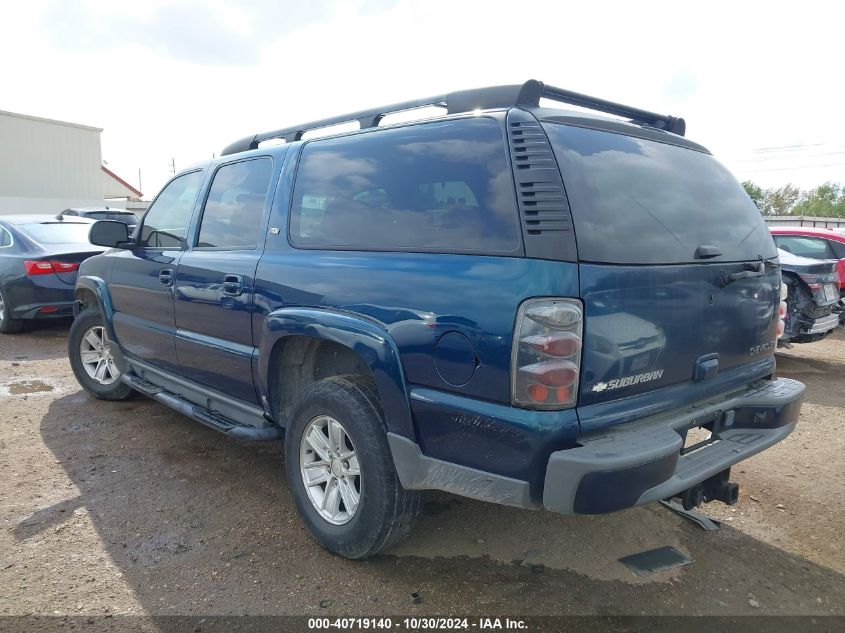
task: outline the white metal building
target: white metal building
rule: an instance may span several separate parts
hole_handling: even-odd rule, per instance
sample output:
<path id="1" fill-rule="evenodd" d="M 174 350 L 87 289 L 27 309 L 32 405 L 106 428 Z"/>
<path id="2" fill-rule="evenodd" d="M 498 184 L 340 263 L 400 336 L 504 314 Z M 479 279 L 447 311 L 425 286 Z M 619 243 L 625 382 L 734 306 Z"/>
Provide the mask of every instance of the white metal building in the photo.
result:
<path id="1" fill-rule="evenodd" d="M 142 194 L 102 166 L 100 128 L 0 111 L 0 214 L 23 213 L 43 213 L 55 214 L 68 207 L 101 207 L 105 204 L 114 207 L 126 207 L 126 199 L 138 199 Z M 108 197 L 123 198 L 121 202 L 105 201 Z"/>

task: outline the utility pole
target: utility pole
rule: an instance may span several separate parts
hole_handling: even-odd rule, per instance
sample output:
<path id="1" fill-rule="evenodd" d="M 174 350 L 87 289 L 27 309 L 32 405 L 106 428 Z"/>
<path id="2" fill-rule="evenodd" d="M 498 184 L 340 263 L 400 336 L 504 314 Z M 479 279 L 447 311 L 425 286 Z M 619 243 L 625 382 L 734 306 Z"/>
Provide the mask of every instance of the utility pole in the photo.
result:
<path id="1" fill-rule="evenodd" d="M 139 185 L 138 190 L 141 191 L 142 191 L 142 185 L 141 168 L 139 168 L 138 171 L 138 175 L 139 181 L 138 179 Z"/>
<path id="2" fill-rule="evenodd" d="M 174 176 L 176 172 L 175 165 L 175 159 L 173 158 L 171 158 L 171 171 Z"/>

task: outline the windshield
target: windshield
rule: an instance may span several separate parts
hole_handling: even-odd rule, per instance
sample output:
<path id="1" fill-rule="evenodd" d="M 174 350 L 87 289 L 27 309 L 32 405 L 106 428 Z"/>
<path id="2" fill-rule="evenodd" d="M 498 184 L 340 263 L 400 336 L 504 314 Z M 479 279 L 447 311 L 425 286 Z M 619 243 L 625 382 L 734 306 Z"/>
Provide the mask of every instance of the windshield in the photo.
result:
<path id="1" fill-rule="evenodd" d="M 93 225 L 89 223 L 74 223 L 65 221 L 60 223 L 34 223 L 19 225 L 20 229 L 38 243 L 45 244 L 70 243 L 81 243 L 86 244 L 90 243 L 88 238 L 90 227 Z"/>
<path id="2" fill-rule="evenodd" d="M 553 123 L 544 123 L 560 167 L 572 212 L 580 260 L 621 264 L 662 263 L 681 263 L 701 261 L 744 261 L 778 256 L 774 243 L 758 210 L 734 177 L 709 154 L 665 143 L 608 132 Z M 695 259 L 698 246 L 714 247 L 721 255 L 709 260 Z"/>

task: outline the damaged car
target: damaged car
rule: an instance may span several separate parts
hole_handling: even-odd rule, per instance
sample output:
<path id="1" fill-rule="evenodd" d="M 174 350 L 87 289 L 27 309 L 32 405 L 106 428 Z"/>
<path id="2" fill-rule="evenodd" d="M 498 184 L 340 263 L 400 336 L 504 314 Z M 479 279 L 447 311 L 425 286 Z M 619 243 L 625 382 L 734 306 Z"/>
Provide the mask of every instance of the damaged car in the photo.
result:
<path id="1" fill-rule="evenodd" d="M 808 343 L 818 341 L 828 336 L 839 324 L 840 301 L 839 294 L 840 279 L 836 269 L 836 262 L 812 259 L 798 256 L 779 248 L 779 252 L 783 281 L 787 289 L 785 323 L 784 334 L 779 338 L 778 345 L 790 347 L 792 343 Z"/>

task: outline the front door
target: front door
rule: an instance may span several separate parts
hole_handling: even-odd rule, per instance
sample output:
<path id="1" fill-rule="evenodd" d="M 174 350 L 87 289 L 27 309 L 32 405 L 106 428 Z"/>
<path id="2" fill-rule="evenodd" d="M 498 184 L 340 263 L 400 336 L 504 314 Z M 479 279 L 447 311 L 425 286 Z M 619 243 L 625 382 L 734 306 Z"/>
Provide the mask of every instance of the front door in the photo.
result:
<path id="1" fill-rule="evenodd" d="M 252 319 L 254 276 L 263 243 L 266 212 L 269 207 L 268 192 L 273 171 L 273 160 L 267 156 L 222 164 L 215 172 L 203 207 L 199 226 L 192 236 L 191 245 L 182 256 L 176 269 L 175 288 L 176 348 L 183 376 L 210 388 L 248 403 L 258 403 L 252 376 L 253 340 Z"/>
<path id="2" fill-rule="evenodd" d="M 109 286 L 114 311 L 113 322 L 116 337 L 123 350 L 130 355 L 175 374 L 179 371 L 174 342 L 175 326 L 173 292 L 173 282 L 198 192 L 203 179 L 202 170 L 182 174 L 170 181 L 153 202 L 143 219 L 136 243 L 132 248 L 110 253 L 114 258 Z"/>

